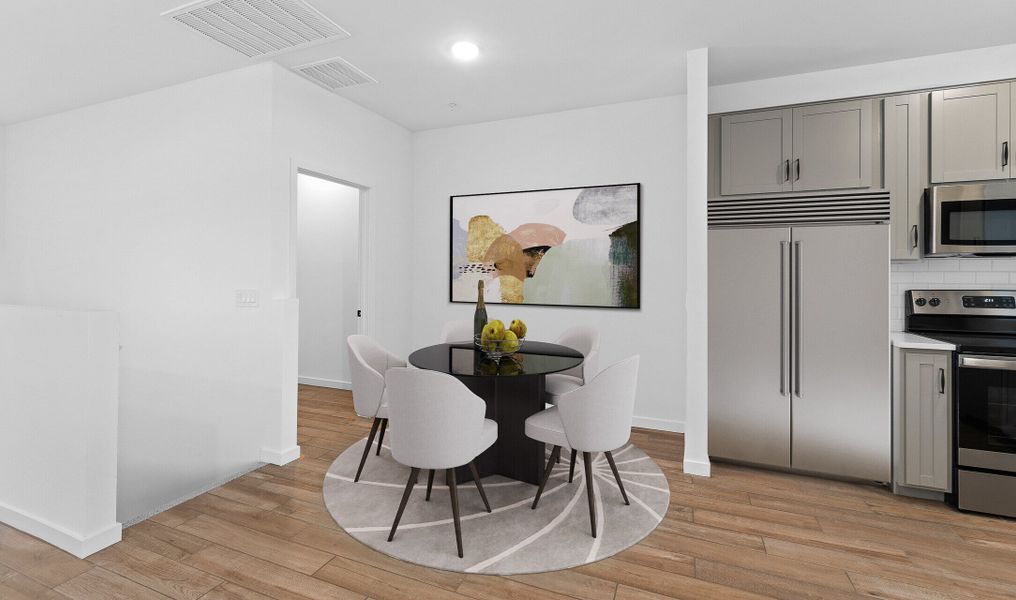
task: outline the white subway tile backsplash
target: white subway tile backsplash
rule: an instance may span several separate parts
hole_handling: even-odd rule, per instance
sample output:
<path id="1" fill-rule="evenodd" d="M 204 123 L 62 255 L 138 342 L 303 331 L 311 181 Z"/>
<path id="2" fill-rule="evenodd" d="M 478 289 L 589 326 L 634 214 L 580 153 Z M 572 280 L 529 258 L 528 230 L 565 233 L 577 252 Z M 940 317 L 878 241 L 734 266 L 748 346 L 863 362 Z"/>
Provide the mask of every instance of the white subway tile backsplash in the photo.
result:
<path id="1" fill-rule="evenodd" d="M 943 259 L 928 260 L 928 268 L 932 271 L 959 271 L 960 269 L 959 265 L 960 259 L 956 258 L 941 258 Z"/>
<path id="2" fill-rule="evenodd" d="M 965 258 L 963 259 L 958 259 L 960 264 L 960 270 L 965 271 L 987 271 L 991 270 L 991 259 L 977 258 Z M 918 262 L 925 262 L 928 260 L 937 260 L 935 259 L 926 259 Z"/>
<path id="3" fill-rule="evenodd" d="M 977 272 L 975 281 L 978 283 L 997 284 L 1009 283 L 1010 280 L 1008 272 Z"/>
<path id="4" fill-rule="evenodd" d="M 891 263 L 890 276 L 890 325 L 893 330 L 902 330 L 905 325 L 905 308 L 904 303 L 905 291 L 913 289 L 1016 289 L 1016 258 L 938 258 L 913 261 L 895 261 Z"/>

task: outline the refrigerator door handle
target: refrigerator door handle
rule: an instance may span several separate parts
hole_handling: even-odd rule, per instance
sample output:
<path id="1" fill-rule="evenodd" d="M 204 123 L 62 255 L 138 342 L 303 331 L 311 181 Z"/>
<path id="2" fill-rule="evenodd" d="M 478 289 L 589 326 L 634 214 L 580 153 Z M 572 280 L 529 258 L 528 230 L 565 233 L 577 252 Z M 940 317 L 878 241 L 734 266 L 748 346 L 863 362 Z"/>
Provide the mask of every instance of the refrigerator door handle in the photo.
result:
<path id="1" fill-rule="evenodd" d="M 792 288 L 793 292 L 792 308 L 793 312 L 793 347 L 792 351 L 793 359 L 793 393 L 797 398 L 801 398 L 801 290 L 802 286 L 801 275 L 801 254 L 802 241 L 794 241 L 793 272 Z"/>
<path id="2" fill-rule="evenodd" d="M 780 352 L 780 394 L 786 396 L 790 385 L 789 350 L 789 300 L 788 295 L 789 260 L 788 241 L 780 241 L 780 299 L 779 304 Z"/>

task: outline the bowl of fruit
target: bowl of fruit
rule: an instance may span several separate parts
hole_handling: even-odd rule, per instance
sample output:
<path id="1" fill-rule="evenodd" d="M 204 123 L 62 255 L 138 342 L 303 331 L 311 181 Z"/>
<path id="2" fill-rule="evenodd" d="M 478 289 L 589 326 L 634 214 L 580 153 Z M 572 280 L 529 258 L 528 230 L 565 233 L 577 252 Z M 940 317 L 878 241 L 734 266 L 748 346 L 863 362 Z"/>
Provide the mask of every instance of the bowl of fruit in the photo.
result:
<path id="1" fill-rule="evenodd" d="M 483 328 L 481 334 L 474 338 L 475 345 L 488 357 L 498 362 L 503 356 L 511 356 L 520 350 L 524 344 L 527 327 L 521 320 L 516 319 L 507 327 L 499 320 L 490 321 Z"/>

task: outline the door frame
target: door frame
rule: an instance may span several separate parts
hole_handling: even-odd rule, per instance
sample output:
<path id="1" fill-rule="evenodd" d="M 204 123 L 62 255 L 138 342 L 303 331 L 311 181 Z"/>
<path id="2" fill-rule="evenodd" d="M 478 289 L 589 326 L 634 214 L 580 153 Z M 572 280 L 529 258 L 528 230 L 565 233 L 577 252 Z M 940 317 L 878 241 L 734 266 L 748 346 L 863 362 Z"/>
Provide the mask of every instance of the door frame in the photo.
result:
<path id="1" fill-rule="evenodd" d="M 374 216 L 371 187 L 331 175 L 328 170 L 304 161 L 292 160 L 290 172 L 290 204 L 289 225 L 290 231 L 287 288 L 287 297 L 298 299 L 297 288 L 298 248 L 298 223 L 297 219 L 298 203 L 298 176 L 302 174 L 326 180 L 359 190 L 358 222 L 358 260 L 359 308 L 362 312 L 357 321 L 357 333 L 364 335 L 372 335 L 375 329 L 374 309 L 375 304 L 374 257 Z"/>

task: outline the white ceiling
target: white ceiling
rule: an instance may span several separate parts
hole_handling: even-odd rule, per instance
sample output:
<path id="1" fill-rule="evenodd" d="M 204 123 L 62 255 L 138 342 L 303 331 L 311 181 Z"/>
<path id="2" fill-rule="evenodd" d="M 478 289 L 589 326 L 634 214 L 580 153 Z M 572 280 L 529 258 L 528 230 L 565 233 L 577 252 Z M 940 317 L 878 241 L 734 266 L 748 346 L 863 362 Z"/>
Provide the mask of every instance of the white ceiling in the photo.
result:
<path id="1" fill-rule="evenodd" d="M 682 93 L 685 85 L 684 52 L 695 47 L 711 46 L 711 83 L 719 84 L 1016 42 L 1016 3 L 1011 0 L 841 0 L 837 2 L 799 0 L 309 0 L 351 34 L 351 38 L 278 55 L 273 60 L 289 66 L 340 55 L 377 79 L 380 83 L 342 91 L 342 95 L 413 130 L 418 130 Z M 185 0 L 0 0 L 0 123 L 10 123 L 157 88 L 248 65 L 252 61 L 159 15 Z M 457 63 L 448 56 L 451 43 L 468 37 L 481 47 L 481 57 L 473 63 Z"/>

